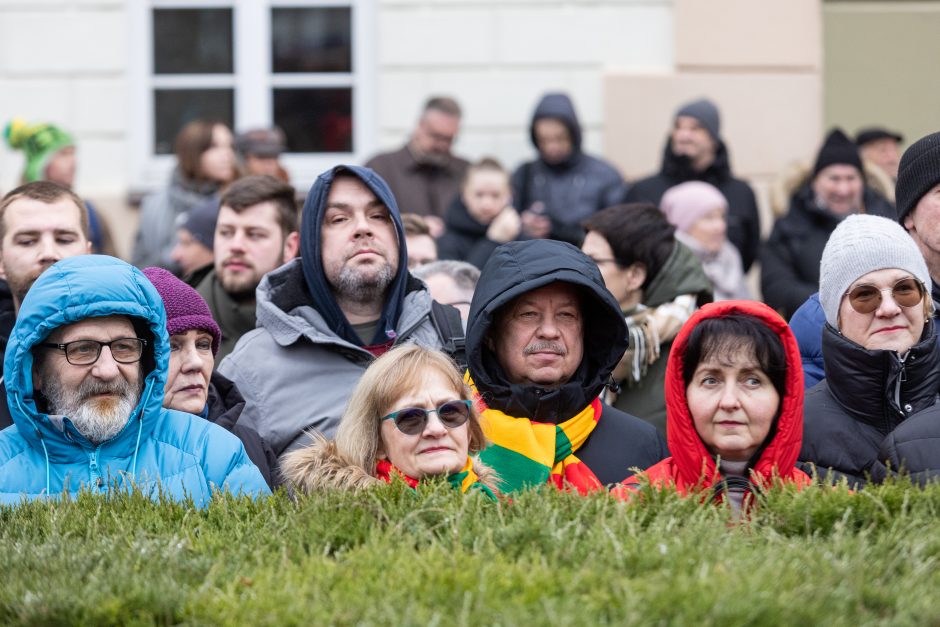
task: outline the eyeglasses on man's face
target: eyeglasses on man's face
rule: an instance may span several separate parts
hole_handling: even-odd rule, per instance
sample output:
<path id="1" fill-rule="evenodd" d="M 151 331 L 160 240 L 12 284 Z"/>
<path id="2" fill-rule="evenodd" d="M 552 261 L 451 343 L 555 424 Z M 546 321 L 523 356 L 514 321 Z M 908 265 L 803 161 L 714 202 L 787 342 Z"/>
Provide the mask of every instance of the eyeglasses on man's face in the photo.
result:
<path id="1" fill-rule="evenodd" d="M 99 358 L 103 347 L 108 345 L 112 358 L 117 362 L 123 364 L 129 364 L 137 362 L 141 359 L 143 350 L 147 344 L 146 340 L 139 338 L 120 338 L 107 342 L 101 342 L 96 340 L 86 339 L 78 340 L 66 343 L 41 343 L 41 347 L 63 351 L 69 364 L 80 366 L 93 365 Z"/>

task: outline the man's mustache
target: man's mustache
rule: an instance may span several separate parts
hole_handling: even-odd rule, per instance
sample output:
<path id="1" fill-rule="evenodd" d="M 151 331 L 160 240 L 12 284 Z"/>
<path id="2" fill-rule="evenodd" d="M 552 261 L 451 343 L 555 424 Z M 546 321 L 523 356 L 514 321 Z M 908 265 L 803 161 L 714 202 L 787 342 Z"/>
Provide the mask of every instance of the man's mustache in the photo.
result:
<path id="1" fill-rule="evenodd" d="M 563 345 L 559 343 L 551 341 L 537 341 L 525 347 L 523 350 L 524 355 L 528 355 L 536 353 L 546 353 L 544 352 L 554 353 L 561 356 L 564 356 L 568 354 L 567 348 Z"/>

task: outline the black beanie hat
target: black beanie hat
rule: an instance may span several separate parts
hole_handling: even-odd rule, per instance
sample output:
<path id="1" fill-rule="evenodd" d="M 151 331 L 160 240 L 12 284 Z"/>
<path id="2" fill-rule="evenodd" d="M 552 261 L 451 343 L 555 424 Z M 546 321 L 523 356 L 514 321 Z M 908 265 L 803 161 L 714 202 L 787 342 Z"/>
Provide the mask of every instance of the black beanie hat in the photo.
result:
<path id="1" fill-rule="evenodd" d="M 896 186 L 896 201 L 898 220 L 903 225 L 904 219 L 916 206 L 922 197 L 933 187 L 940 182 L 940 132 L 936 132 L 920 139 L 909 147 L 901 157 Z"/>
<path id="2" fill-rule="evenodd" d="M 814 178 L 826 167 L 836 164 L 843 164 L 855 167 L 864 177 L 864 172 L 857 146 L 845 134 L 840 128 L 834 128 L 827 136 L 818 154 L 812 173 Z"/>

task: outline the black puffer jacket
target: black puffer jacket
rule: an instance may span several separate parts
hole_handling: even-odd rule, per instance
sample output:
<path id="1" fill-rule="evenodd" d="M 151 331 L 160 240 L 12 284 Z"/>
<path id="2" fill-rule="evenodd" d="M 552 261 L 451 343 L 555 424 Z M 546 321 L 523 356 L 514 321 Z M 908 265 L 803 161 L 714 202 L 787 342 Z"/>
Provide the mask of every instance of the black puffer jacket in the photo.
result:
<path id="1" fill-rule="evenodd" d="M 788 213 L 777 221 L 761 253 L 761 282 L 764 301 L 787 319 L 814 293 L 818 290 L 820 261 L 826 244 L 832 232 L 844 217 L 835 215 L 817 205 L 811 187 L 806 183 L 793 195 Z M 892 205 L 867 186 L 863 195 L 863 203 L 867 214 L 896 219 L 896 212 Z"/>
<path id="2" fill-rule="evenodd" d="M 627 346 L 626 326 L 616 301 L 606 288 L 595 263 L 571 244 L 549 240 L 538 240 L 526 242 L 512 242 L 497 248 L 484 269 L 476 289 L 470 311 L 467 334 L 467 349 L 470 373 L 478 390 L 488 406 L 512 416 L 523 417 L 540 422 L 558 424 L 574 416 L 600 395 Z M 584 338 L 584 356 L 578 369 L 566 385 L 550 390 L 531 385 L 510 383 L 486 340 L 498 310 L 518 296 L 557 281 L 578 285 L 584 296 L 582 307 Z M 576 454 L 605 485 L 616 483 L 633 474 L 629 469 L 633 467 L 646 468 L 668 456 L 665 441 L 655 428 L 637 418 L 605 405 L 598 424 Z"/>
<path id="3" fill-rule="evenodd" d="M 849 340 L 827 324 L 823 333 L 823 354 L 826 378 L 806 393 L 804 408 L 804 433 L 800 460 L 801 468 L 810 473 L 814 463 L 822 478 L 835 481 L 844 476 L 852 486 L 863 487 L 869 474 L 876 483 L 885 476 L 885 463 L 891 460 L 888 451 L 892 446 L 891 434 L 921 414 L 935 415 L 940 375 L 940 356 L 933 322 L 926 324 L 920 342 L 911 348 L 903 361 L 895 351 L 868 350 Z M 912 431 L 904 428 L 905 442 Z M 918 418 L 918 424 L 930 418 Z M 897 468 L 896 458 L 891 466 Z"/>
<path id="4" fill-rule="evenodd" d="M 458 195 L 448 208 L 444 219 L 446 228 L 444 233 L 437 241 L 439 259 L 450 259 L 468 262 L 481 269 L 490 256 L 500 243 L 487 238 L 488 225 L 479 222 L 471 216 L 462 198 Z"/>
<path id="5" fill-rule="evenodd" d="M 663 195 L 668 189 L 681 183 L 693 180 L 707 182 L 718 188 L 728 201 L 729 207 L 727 215 L 727 238 L 740 251 L 744 272 L 748 271 L 758 254 L 760 242 L 760 227 L 758 210 L 754 192 L 746 182 L 733 176 L 731 171 L 727 147 L 720 141 L 713 163 L 702 172 L 696 172 L 691 168 L 688 158 L 675 155 L 671 147 L 671 141 L 667 139 L 660 172 L 636 182 L 625 196 L 625 202 L 650 202 L 658 205 Z"/>
<path id="6" fill-rule="evenodd" d="M 214 370 L 211 376 L 207 399 L 207 414 L 206 419 L 228 430 L 241 440 L 250 459 L 259 469 L 269 487 L 273 489 L 281 483 L 277 468 L 277 457 L 271 448 L 254 429 L 238 422 L 245 405 L 244 399 L 234 383 Z"/>

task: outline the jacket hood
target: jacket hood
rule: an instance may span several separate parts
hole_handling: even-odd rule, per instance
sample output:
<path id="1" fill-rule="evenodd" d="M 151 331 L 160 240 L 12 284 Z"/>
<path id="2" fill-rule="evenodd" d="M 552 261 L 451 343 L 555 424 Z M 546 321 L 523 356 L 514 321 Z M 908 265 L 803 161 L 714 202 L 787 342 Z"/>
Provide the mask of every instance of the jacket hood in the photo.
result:
<path id="1" fill-rule="evenodd" d="M 543 118 L 551 118 L 560 120 L 567 127 L 571 137 L 573 151 L 572 158 L 581 152 L 582 135 L 581 126 L 579 122 L 572 102 L 568 95 L 563 93 L 550 93 L 543 96 L 535 108 L 530 126 L 530 138 L 534 147 L 538 150 L 538 146 L 535 134 L 535 122 Z"/>
<path id="2" fill-rule="evenodd" d="M 933 323 L 928 321 L 918 343 L 911 347 L 903 361 L 897 352 L 889 350 L 869 350 L 848 339 L 826 322 L 822 336 L 822 354 L 827 384 L 833 396 L 846 412 L 856 420 L 872 425 L 886 435 L 909 416 L 934 405 L 940 388 L 940 348 L 937 344 L 937 334 Z"/>
<path id="3" fill-rule="evenodd" d="M 666 143 L 664 148 L 661 173 L 680 182 L 695 180 L 707 182 L 717 187 L 733 178 L 730 166 L 730 159 L 726 145 L 723 140 L 718 141 L 714 160 L 704 172 L 696 172 L 692 169 L 690 161 L 687 157 L 678 155 L 673 152 L 671 145 L 671 136 L 667 136 Z"/>
<path id="4" fill-rule="evenodd" d="M 713 286 L 705 273 L 701 262 L 691 249 L 680 241 L 676 241 L 672 252 L 663 266 L 644 291 L 642 303 L 651 309 L 672 301 L 677 297 L 683 294 L 695 294 L 697 305 L 701 306 L 713 300 Z"/>
<path id="5" fill-rule="evenodd" d="M 571 244 L 552 240 L 531 240 L 504 244 L 497 248 L 484 266 L 471 303 L 467 333 L 467 352 L 470 372 L 477 389 L 487 405 L 511 415 L 549 422 L 564 421 L 585 407 L 600 394 L 610 378 L 610 374 L 628 346 L 627 327 L 617 301 L 607 289 L 595 262 Z M 579 287 L 584 297 L 583 307 L 584 356 L 581 364 L 569 382 L 556 389 L 548 390 L 535 386 L 510 383 L 493 353 L 487 345 L 487 337 L 498 311 L 518 296 L 557 281 L 569 283 Z"/>
<path id="6" fill-rule="evenodd" d="M 664 385 L 667 411 L 667 442 L 677 470 L 679 483 L 686 486 L 698 486 L 702 477 L 711 478 L 718 473 L 714 457 L 708 450 L 695 429 L 686 399 L 686 388 L 683 376 L 683 361 L 691 332 L 703 320 L 737 314 L 745 314 L 756 318 L 780 338 L 784 348 L 787 366 L 785 390 L 775 431 L 752 467 L 752 471 L 768 483 L 776 476 L 786 479 L 799 472 L 795 468 L 802 441 L 804 387 L 799 349 L 793 335 L 785 321 L 767 305 L 751 301 L 724 301 L 705 305 L 692 316 L 681 329 L 669 354 Z"/>
<path id="7" fill-rule="evenodd" d="M 33 347 L 44 341 L 54 329 L 89 318 L 116 315 L 124 315 L 146 324 L 150 335 L 141 363 L 145 371 L 140 400 L 122 431 L 101 445 L 113 457 L 133 454 L 136 444 L 152 432 L 161 410 L 169 357 L 169 347 L 163 302 L 157 290 L 140 270 L 118 259 L 102 255 L 83 255 L 61 260 L 42 273 L 25 297 L 7 347 L 4 364 L 8 406 L 20 434 L 36 449 L 46 450 L 50 461 L 63 461 L 86 455 L 76 442 L 90 449 L 94 446 L 76 431 L 67 417 L 53 416 L 40 412 L 36 404 L 32 377 Z"/>
<path id="8" fill-rule="evenodd" d="M 388 289 L 382 314 L 373 337 L 369 344 L 382 344 L 395 338 L 395 331 L 406 291 L 408 277 L 406 244 L 399 210 L 395 198 L 386 182 L 379 175 L 369 168 L 352 165 L 339 165 L 321 174 L 312 186 L 304 204 L 302 218 L 301 259 L 305 280 L 318 310 L 331 330 L 338 336 L 355 345 L 362 345 L 360 340 L 336 302 L 331 288 L 325 276 L 320 251 L 321 228 L 330 189 L 337 175 L 351 175 L 361 180 L 387 208 L 393 221 L 398 239 L 398 271 Z"/>

